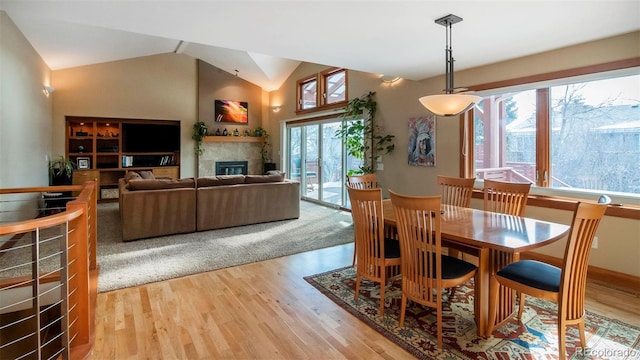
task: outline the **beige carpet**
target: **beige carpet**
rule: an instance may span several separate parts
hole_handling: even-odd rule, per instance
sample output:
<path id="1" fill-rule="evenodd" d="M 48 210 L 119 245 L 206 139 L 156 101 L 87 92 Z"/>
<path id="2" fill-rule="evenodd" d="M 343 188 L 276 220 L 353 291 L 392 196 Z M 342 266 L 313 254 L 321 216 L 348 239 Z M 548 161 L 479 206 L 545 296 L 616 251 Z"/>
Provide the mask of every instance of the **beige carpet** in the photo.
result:
<path id="1" fill-rule="evenodd" d="M 118 208 L 118 203 L 98 204 L 98 236 L 97 257 L 100 270 L 97 291 L 102 292 L 154 282 L 227 267 L 249 263 L 346 243 L 353 241 L 353 227 L 350 213 L 325 207 L 302 201 L 299 219 L 244 226 L 232 228 L 160 237 L 126 242 L 122 242 Z"/>

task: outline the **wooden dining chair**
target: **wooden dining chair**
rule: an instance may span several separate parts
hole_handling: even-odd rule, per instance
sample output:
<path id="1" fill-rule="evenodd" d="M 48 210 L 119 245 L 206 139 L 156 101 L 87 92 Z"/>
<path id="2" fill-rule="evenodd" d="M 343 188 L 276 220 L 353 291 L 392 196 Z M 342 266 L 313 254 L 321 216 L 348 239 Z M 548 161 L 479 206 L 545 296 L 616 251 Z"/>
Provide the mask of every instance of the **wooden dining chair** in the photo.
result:
<path id="1" fill-rule="evenodd" d="M 525 183 L 505 182 L 488 179 L 484 181 L 484 210 L 494 212 L 517 216 L 524 216 L 525 209 L 529 192 L 532 183 Z"/>
<path id="2" fill-rule="evenodd" d="M 612 201 L 604 195 L 597 203 L 589 203 L 579 202 L 574 214 L 564 254 L 563 263 L 560 268 L 541 262 L 533 260 L 520 260 L 506 266 L 497 272 L 490 280 L 490 292 L 494 297 L 493 303 L 497 303 L 500 285 L 516 290 L 520 297 L 518 313 L 517 317 L 521 320 L 525 302 L 525 296 L 528 295 L 556 302 L 558 306 L 558 343 L 560 359 L 565 359 L 565 337 L 567 325 L 578 324 L 580 336 L 581 346 L 586 349 L 584 317 L 585 309 L 585 293 L 589 255 L 595 233 L 608 205 Z M 492 307 L 489 312 L 489 335 L 493 330 L 497 313 L 496 307 Z"/>
<path id="3" fill-rule="evenodd" d="M 441 200 L 442 204 L 452 205 L 462 207 L 469 207 L 470 205 L 473 188 L 475 182 L 475 178 L 466 178 L 450 177 L 438 175 L 437 178 L 437 183 L 440 187 Z"/>
<path id="4" fill-rule="evenodd" d="M 387 280 L 388 267 L 400 266 L 400 255 L 399 242 L 394 239 L 384 238 L 384 215 L 382 201 L 382 192 L 381 188 L 369 189 L 358 189 L 347 187 L 351 201 L 355 237 L 357 262 L 356 271 L 355 302 L 358 298 L 361 278 L 380 283 L 380 316 L 383 316 L 385 303 L 384 298 Z"/>
<path id="5" fill-rule="evenodd" d="M 402 296 L 399 326 L 404 327 L 407 299 L 423 305 L 436 308 L 437 318 L 437 334 L 438 348 L 442 348 L 442 324 L 443 320 L 442 311 L 442 289 L 459 286 L 475 276 L 477 270 L 476 266 L 462 260 L 441 254 L 441 227 L 440 196 L 426 196 L 418 197 L 402 195 L 389 191 L 393 208 L 395 213 L 400 246 L 402 282 Z"/>
<path id="6" fill-rule="evenodd" d="M 368 173 L 370 174 L 354 175 L 347 176 L 347 187 L 350 187 L 358 189 L 371 189 L 377 187 L 377 181 L 375 173 Z M 354 254 L 353 259 L 352 266 L 355 266 L 357 261 L 356 256 L 356 245 L 354 240 Z"/>
<path id="7" fill-rule="evenodd" d="M 468 178 L 450 177 L 439 175 L 437 177 L 437 183 L 440 187 L 441 201 L 444 204 L 462 207 L 469 207 L 471 200 L 475 178 Z M 449 247 L 447 251 L 449 255 L 456 258 L 460 256 L 460 250 Z M 455 291 L 455 288 L 452 289 L 451 297 Z"/>
<path id="8" fill-rule="evenodd" d="M 368 173 L 370 174 L 354 175 L 347 176 L 347 186 L 352 187 L 358 189 L 369 189 L 377 187 L 377 179 L 375 173 Z"/>

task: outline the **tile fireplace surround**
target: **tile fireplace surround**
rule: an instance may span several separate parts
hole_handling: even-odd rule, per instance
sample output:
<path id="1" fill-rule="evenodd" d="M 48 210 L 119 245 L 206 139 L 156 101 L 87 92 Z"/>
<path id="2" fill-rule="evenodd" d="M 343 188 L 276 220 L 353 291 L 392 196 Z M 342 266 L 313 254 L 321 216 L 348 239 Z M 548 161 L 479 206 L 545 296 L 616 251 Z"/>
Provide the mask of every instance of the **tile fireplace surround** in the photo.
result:
<path id="1" fill-rule="evenodd" d="M 198 157 L 198 177 L 209 176 L 215 176 L 215 163 L 218 161 L 248 161 L 248 174 L 253 175 L 262 174 L 262 162 L 260 152 L 262 144 L 257 142 L 203 142 L 203 154 Z"/>

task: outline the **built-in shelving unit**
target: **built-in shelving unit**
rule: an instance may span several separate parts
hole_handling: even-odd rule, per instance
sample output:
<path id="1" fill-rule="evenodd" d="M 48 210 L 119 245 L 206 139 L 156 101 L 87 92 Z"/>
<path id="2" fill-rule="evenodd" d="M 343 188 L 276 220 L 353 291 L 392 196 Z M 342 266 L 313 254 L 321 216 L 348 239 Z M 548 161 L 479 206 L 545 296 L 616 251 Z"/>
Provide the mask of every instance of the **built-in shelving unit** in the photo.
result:
<path id="1" fill-rule="evenodd" d="M 66 155 L 76 166 L 73 176 L 73 184 L 81 184 L 88 180 L 97 180 L 99 187 L 100 200 L 117 198 L 117 191 L 118 179 L 122 178 L 129 170 L 147 170 L 152 171 L 156 177 L 163 177 L 180 178 L 180 122 L 171 120 L 151 120 L 66 116 Z"/>

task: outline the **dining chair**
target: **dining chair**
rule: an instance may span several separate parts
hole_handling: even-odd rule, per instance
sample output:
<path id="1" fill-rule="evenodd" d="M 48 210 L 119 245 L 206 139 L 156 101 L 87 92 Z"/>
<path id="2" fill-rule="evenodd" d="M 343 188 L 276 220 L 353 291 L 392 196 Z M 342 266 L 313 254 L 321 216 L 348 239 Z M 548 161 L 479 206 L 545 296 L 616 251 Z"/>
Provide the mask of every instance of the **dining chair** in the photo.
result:
<path id="1" fill-rule="evenodd" d="M 517 216 L 524 216 L 527 199 L 530 189 L 532 183 L 526 183 L 506 182 L 486 179 L 484 182 L 484 210 L 494 212 Z"/>
<path id="2" fill-rule="evenodd" d="M 354 175 L 347 175 L 347 187 L 352 187 L 358 189 L 371 189 L 377 187 L 377 181 L 375 173 L 368 173 L 370 174 Z M 353 259 L 352 266 L 356 266 L 356 249 L 357 243 L 356 245 L 354 241 L 354 254 Z"/>
<path id="3" fill-rule="evenodd" d="M 382 189 L 378 188 L 370 189 L 359 189 L 348 187 L 348 191 L 351 202 L 354 227 L 357 260 L 356 271 L 355 301 L 358 301 L 361 277 L 380 284 L 380 316 L 383 316 L 385 303 L 384 299 L 388 267 L 400 267 L 400 254 L 399 243 L 396 239 L 384 238 L 384 216 L 382 200 Z"/>
<path id="4" fill-rule="evenodd" d="M 369 189 L 377 187 L 377 181 L 375 173 L 368 173 L 370 174 L 354 175 L 347 176 L 347 186 L 352 187 L 358 189 Z"/>
<path id="5" fill-rule="evenodd" d="M 399 326 L 404 327 L 407 299 L 423 305 L 436 308 L 437 318 L 437 334 L 438 348 L 442 348 L 442 324 L 443 320 L 442 309 L 442 289 L 458 286 L 463 284 L 476 275 L 477 267 L 467 262 L 441 253 L 441 196 L 406 196 L 389 191 L 392 205 L 396 216 L 396 224 L 400 243 L 402 286 L 402 296 Z"/>
<path id="6" fill-rule="evenodd" d="M 437 177 L 437 183 L 440 187 L 441 201 L 444 204 L 462 207 L 469 207 L 471 200 L 475 178 L 468 178 L 450 177 L 439 175 Z M 448 250 L 448 254 L 456 258 L 460 256 L 460 250 L 449 247 Z M 453 287 L 451 296 L 455 290 Z"/>
<path id="7" fill-rule="evenodd" d="M 565 337 L 567 325 L 578 324 L 581 346 L 586 349 L 584 317 L 585 309 L 585 293 L 589 255 L 595 233 L 608 205 L 612 201 L 607 196 L 603 196 L 595 203 L 579 202 L 574 212 L 566 246 L 562 266 L 558 267 L 534 260 L 519 260 L 504 267 L 490 278 L 490 292 L 494 297 L 494 303 L 497 303 L 499 292 L 499 284 L 518 292 L 520 298 L 517 318 L 521 321 L 525 302 L 525 296 L 528 295 L 556 302 L 558 311 L 558 343 L 560 359 L 565 359 Z M 492 333 L 497 313 L 496 307 L 492 307 L 489 312 L 489 325 L 488 334 Z"/>

